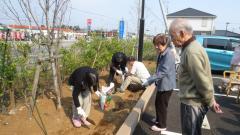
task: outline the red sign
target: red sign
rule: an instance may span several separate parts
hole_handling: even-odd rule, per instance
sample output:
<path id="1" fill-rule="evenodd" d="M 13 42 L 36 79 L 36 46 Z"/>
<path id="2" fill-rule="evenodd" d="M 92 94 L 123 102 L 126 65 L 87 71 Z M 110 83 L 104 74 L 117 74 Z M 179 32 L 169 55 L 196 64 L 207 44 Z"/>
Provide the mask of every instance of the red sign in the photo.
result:
<path id="1" fill-rule="evenodd" d="M 92 23 L 92 19 L 87 19 L 87 24 L 89 27 Z"/>

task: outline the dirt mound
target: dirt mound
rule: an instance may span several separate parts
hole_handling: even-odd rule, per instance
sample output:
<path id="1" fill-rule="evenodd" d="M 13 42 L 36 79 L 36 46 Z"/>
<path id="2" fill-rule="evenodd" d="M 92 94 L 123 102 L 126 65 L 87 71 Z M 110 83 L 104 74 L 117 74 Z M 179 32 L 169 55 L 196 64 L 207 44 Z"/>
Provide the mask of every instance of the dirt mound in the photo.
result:
<path id="1" fill-rule="evenodd" d="M 1 134 L 8 135 L 37 135 L 44 134 L 42 130 L 43 128 L 41 121 L 37 113 L 39 110 L 40 116 L 48 134 L 56 135 L 92 134 L 97 135 L 114 134 L 120 126 L 124 121 L 131 109 L 136 103 L 142 92 L 142 91 L 135 92 L 127 91 L 124 93 L 117 93 L 112 95 L 112 99 L 110 103 L 107 107 L 105 111 L 101 111 L 99 105 L 99 100 L 97 96 L 93 94 L 93 99 L 91 111 L 89 119 L 93 125 L 89 127 L 85 127 L 77 128 L 73 127 L 71 122 L 72 108 L 72 101 L 71 92 L 65 84 L 63 87 L 63 93 L 62 104 L 63 106 L 61 110 L 56 110 L 55 101 L 55 97 L 48 93 L 47 97 L 37 99 L 37 109 L 34 110 L 34 117 L 31 119 L 29 119 L 29 112 L 27 108 L 22 105 L 18 107 L 15 115 L 0 115 L 0 128 Z M 102 78 L 99 82 L 103 85 L 105 82 Z"/>
<path id="2" fill-rule="evenodd" d="M 0 134 L 7 135 L 40 135 L 44 134 L 44 128 L 49 135 L 74 135 L 79 134 L 90 135 L 88 134 L 97 135 L 110 135 L 116 133 L 119 128 L 126 118 L 131 110 L 135 105 L 137 101 L 143 92 L 143 90 L 137 91 L 132 91 L 126 90 L 125 93 L 117 93 L 112 95 L 112 99 L 110 103 L 107 107 L 105 111 L 101 111 L 99 104 L 99 99 L 94 93 L 92 96 L 93 100 L 89 120 L 93 125 L 89 127 L 82 126 L 81 128 L 77 128 L 73 127 L 71 120 L 72 110 L 72 102 L 71 91 L 66 84 L 63 86 L 62 109 L 58 110 L 56 108 L 55 96 L 50 92 L 46 93 L 47 96 L 42 98 L 38 98 L 32 119 L 29 119 L 29 112 L 27 108 L 22 104 L 16 107 L 16 114 L 12 115 L 0 115 Z M 105 80 L 106 82 L 108 73 L 105 71 L 100 74 L 100 85 L 106 85 Z M 152 69 L 154 68 L 154 64 L 150 62 L 145 62 L 146 65 Z M 120 79 L 117 79 L 116 87 L 120 87 Z M 37 112 L 41 115 L 39 116 Z"/>

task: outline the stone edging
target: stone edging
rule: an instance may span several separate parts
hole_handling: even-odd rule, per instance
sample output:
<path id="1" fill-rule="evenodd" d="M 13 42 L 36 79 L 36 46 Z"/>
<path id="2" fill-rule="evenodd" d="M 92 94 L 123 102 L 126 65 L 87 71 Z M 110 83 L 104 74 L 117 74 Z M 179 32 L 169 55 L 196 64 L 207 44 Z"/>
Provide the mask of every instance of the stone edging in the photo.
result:
<path id="1" fill-rule="evenodd" d="M 129 135 L 133 133 L 140 119 L 141 115 L 145 109 L 148 103 L 154 92 L 155 86 L 156 85 L 152 85 L 148 87 L 144 92 L 132 110 L 126 119 L 117 132 L 116 135 Z"/>

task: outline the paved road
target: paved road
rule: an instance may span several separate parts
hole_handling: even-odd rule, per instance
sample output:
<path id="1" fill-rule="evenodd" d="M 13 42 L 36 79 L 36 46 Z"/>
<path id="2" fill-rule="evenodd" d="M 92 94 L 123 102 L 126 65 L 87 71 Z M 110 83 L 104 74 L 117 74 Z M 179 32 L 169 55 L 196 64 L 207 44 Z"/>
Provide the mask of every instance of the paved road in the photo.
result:
<path id="1" fill-rule="evenodd" d="M 62 46 L 64 48 L 68 48 L 69 47 L 76 42 L 78 41 L 75 40 L 64 40 L 60 42 L 60 46 Z"/>
<path id="2" fill-rule="evenodd" d="M 217 100 L 222 107 L 224 114 L 216 114 L 210 111 L 208 112 L 207 117 L 210 127 L 210 129 L 202 129 L 203 133 L 203 135 L 240 135 L 240 105 L 235 102 L 236 99 L 232 97 L 219 96 L 215 96 Z M 167 133 L 166 132 L 162 134 L 170 134 L 172 135 L 177 133 L 181 134 L 180 115 L 180 110 L 179 106 L 180 104 L 179 100 L 177 96 L 177 91 L 175 91 L 172 95 L 170 101 L 168 111 L 168 131 L 171 131 Z M 134 132 L 134 135 L 157 135 L 161 134 L 160 132 L 156 132 L 152 131 L 149 129 L 152 125 L 151 121 L 150 121 L 155 115 L 154 100 L 155 102 L 155 94 L 151 99 L 147 107 L 145 112 L 143 114 L 141 119 L 136 128 Z M 218 81 L 214 80 L 215 85 Z"/>

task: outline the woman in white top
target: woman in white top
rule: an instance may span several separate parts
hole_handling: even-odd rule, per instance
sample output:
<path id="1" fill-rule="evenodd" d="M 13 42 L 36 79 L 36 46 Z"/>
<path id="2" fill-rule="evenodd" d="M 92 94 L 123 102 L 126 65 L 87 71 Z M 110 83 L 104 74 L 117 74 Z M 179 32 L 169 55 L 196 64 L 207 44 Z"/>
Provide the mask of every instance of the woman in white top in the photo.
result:
<path id="1" fill-rule="evenodd" d="M 150 76 L 150 75 L 147 69 L 143 63 L 135 60 L 136 59 L 132 56 L 128 57 L 128 63 L 131 67 L 131 71 L 125 76 L 127 76 L 123 83 L 122 83 L 121 87 L 117 89 L 117 91 L 122 92 L 124 92 L 130 84 L 137 84 L 142 85 L 140 84 L 145 83 Z"/>

